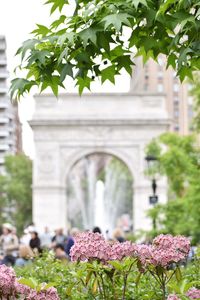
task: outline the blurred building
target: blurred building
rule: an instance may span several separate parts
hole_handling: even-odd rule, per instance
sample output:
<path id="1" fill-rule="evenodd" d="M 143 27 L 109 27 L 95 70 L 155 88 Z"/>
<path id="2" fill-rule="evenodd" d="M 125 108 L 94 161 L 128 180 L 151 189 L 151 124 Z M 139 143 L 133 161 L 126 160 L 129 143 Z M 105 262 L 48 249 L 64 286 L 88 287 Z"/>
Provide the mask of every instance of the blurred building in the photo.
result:
<path id="1" fill-rule="evenodd" d="M 13 105 L 10 100 L 8 94 L 7 80 L 9 75 L 7 70 L 6 49 L 6 41 L 4 36 L 0 36 L 0 173 L 3 169 L 4 159 L 7 154 L 14 154 L 22 151 L 22 147 L 21 138 L 21 127 L 18 116 L 18 109 L 17 105 Z"/>
<path id="2" fill-rule="evenodd" d="M 157 63 L 151 59 L 144 67 L 143 64 L 142 59 L 137 59 L 136 64 L 134 68 L 133 78 L 131 82 L 131 91 L 134 92 L 141 91 L 139 92 L 153 93 L 157 92 L 160 93 L 164 93 L 166 96 L 166 106 L 171 122 L 170 126 L 170 130 L 181 134 L 182 135 L 186 135 L 190 133 L 191 129 L 191 122 L 193 115 L 192 103 L 192 99 L 189 95 L 189 84 L 181 84 L 179 80 L 176 76 L 175 71 L 171 68 L 166 69 L 166 60 L 164 56 L 160 56 Z"/>

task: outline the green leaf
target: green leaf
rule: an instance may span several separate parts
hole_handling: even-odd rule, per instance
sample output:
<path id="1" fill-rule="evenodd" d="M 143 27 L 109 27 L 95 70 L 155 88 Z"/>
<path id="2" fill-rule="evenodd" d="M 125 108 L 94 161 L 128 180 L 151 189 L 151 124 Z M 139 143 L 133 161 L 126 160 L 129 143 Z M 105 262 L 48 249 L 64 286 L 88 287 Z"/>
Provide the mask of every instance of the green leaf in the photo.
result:
<path id="1" fill-rule="evenodd" d="M 50 283 L 46 284 L 45 285 L 43 288 L 43 290 L 46 290 L 50 288 L 50 287 L 54 287 L 58 285 L 58 283 L 54 282 L 48 282 Z"/>
<path id="2" fill-rule="evenodd" d="M 92 288 L 93 295 L 94 294 L 96 294 L 98 286 L 98 280 L 99 279 L 95 278 Z"/>
<path id="3" fill-rule="evenodd" d="M 69 284 L 66 290 L 66 294 L 67 296 L 71 296 L 72 292 L 72 290 L 75 284 Z"/>
<path id="4" fill-rule="evenodd" d="M 66 63 L 65 66 L 64 64 L 61 72 L 60 75 L 60 81 L 63 82 L 67 75 L 73 78 L 73 65 L 70 63 Z"/>
<path id="5" fill-rule="evenodd" d="M 58 59 L 58 65 L 62 62 L 63 58 L 66 58 L 67 59 L 68 52 L 68 48 L 67 47 L 65 48 L 64 49 L 61 53 Z"/>
<path id="6" fill-rule="evenodd" d="M 100 68 L 99 70 L 100 65 L 95 65 L 93 68 L 93 70 L 96 76 L 99 76 L 101 73 Z"/>
<path id="7" fill-rule="evenodd" d="M 93 273 L 93 271 L 89 271 L 87 274 L 86 279 L 86 286 L 87 286 L 90 280 Z"/>
<path id="8" fill-rule="evenodd" d="M 64 87 L 61 81 L 59 76 L 56 76 L 54 75 L 46 78 L 45 79 L 42 84 L 41 88 L 41 92 L 47 88 L 50 87 L 53 93 L 57 98 L 58 94 L 58 88 L 59 86 Z"/>
<path id="9" fill-rule="evenodd" d="M 134 30 L 132 33 L 132 34 L 129 40 L 129 46 L 130 48 L 134 46 L 137 46 L 139 41 L 140 41 L 140 37 L 138 35 L 138 30 Z"/>
<path id="10" fill-rule="evenodd" d="M 123 24 L 128 25 L 126 26 L 131 26 L 131 24 L 129 20 L 130 18 L 134 18 L 132 16 L 126 13 L 120 13 L 116 14 L 112 14 L 107 16 L 103 18 L 101 22 L 103 22 L 106 24 L 104 25 L 105 31 L 109 26 L 113 27 L 112 26 L 118 31 L 120 31 Z"/>
<path id="11" fill-rule="evenodd" d="M 138 51 L 136 55 L 136 57 L 138 56 L 142 56 L 143 60 L 143 64 L 145 64 L 150 58 L 155 59 L 154 54 L 152 50 L 149 50 L 147 53 L 144 48 L 145 47 L 141 47 Z"/>
<path id="12" fill-rule="evenodd" d="M 37 50 L 34 50 L 32 54 L 28 59 L 28 65 L 26 66 L 31 66 L 33 63 L 37 61 L 40 62 L 40 66 L 45 65 L 46 60 L 50 55 L 51 53 L 49 51 L 45 50 L 41 51 Z"/>
<path id="13" fill-rule="evenodd" d="M 73 44 L 74 43 L 75 33 L 71 32 L 67 33 L 69 32 L 65 33 L 60 36 L 59 37 L 57 41 L 57 44 L 59 44 L 61 48 L 64 44 L 65 43 Z"/>
<path id="14" fill-rule="evenodd" d="M 44 4 L 53 4 L 51 9 L 51 13 L 52 15 L 54 11 L 55 12 L 58 8 L 60 12 L 61 12 L 64 6 L 64 5 L 68 4 L 68 1 L 66 0 L 49 0 Z"/>
<path id="15" fill-rule="evenodd" d="M 112 65 L 101 71 L 102 81 L 103 84 L 106 80 L 108 80 L 114 84 L 115 82 L 115 76 L 116 72 L 115 67 L 116 66 Z"/>
<path id="16" fill-rule="evenodd" d="M 116 270 L 121 271 L 123 268 L 123 266 L 120 262 L 116 261 L 109 261 L 109 264 L 113 266 Z"/>
<path id="17" fill-rule="evenodd" d="M 175 69 L 176 67 L 176 62 L 177 58 L 175 54 L 173 53 L 172 53 L 168 56 L 167 63 L 167 68 L 170 66 L 174 67 L 172 68 Z"/>
<path id="18" fill-rule="evenodd" d="M 168 285 L 168 286 L 172 292 L 174 292 L 178 294 L 182 292 L 181 291 L 179 284 L 178 284 L 174 282 L 170 282 Z"/>
<path id="19" fill-rule="evenodd" d="M 32 33 L 34 34 L 34 32 L 36 36 L 41 35 L 42 37 L 47 35 L 49 32 L 49 28 L 46 27 L 46 26 L 38 24 L 36 24 L 38 28 L 31 32 Z"/>
<path id="20" fill-rule="evenodd" d="M 22 60 L 23 60 L 25 56 L 27 51 L 30 50 L 30 51 L 36 48 L 34 47 L 41 42 L 40 41 L 36 39 L 28 39 L 30 40 L 25 40 L 27 41 L 23 42 L 22 47 L 20 47 L 17 51 L 16 55 L 17 55 L 21 54 Z"/>
<path id="21" fill-rule="evenodd" d="M 183 29 L 183 28 L 187 23 L 191 23 L 195 24 L 195 17 L 186 11 L 182 11 L 184 10 L 180 11 L 177 11 L 177 12 L 173 14 L 173 17 L 178 20 L 179 24 L 181 25 L 181 29 Z"/>
<path id="22" fill-rule="evenodd" d="M 21 284 L 23 284 L 33 289 L 35 289 L 37 287 L 38 283 L 35 279 L 32 278 L 28 279 L 22 278 L 17 281 Z"/>
<path id="23" fill-rule="evenodd" d="M 83 40 L 83 45 L 85 49 L 87 45 L 89 40 L 95 45 L 97 44 L 97 33 L 98 29 L 96 28 L 91 27 L 86 29 L 85 29 L 78 34 L 81 39 Z"/>
<path id="24" fill-rule="evenodd" d="M 193 75 L 191 69 L 188 67 L 182 66 L 178 72 L 177 74 L 179 77 L 181 81 L 182 83 L 186 77 L 187 77 L 193 80 Z"/>
<path id="25" fill-rule="evenodd" d="M 136 286 L 138 286 L 142 275 L 142 273 L 139 273 L 136 278 L 135 282 Z"/>
<path id="26" fill-rule="evenodd" d="M 36 83 L 35 81 L 30 81 L 26 79 L 20 78 L 16 78 L 11 81 L 10 91 L 11 99 L 17 98 L 16 99 L 18 100 L 22 94 L 23 95 L 25 92 L 29 92 L 32 86 L 37 84 Z"/>
<path id="27" fill-rule="evenodd" d="M 134 5 L 137 11 L 139 4 L 141 4 L 145 6 L 147 6 L 147 4 L 146 0 L 132 0 L 133 5 Z"/>
<path id="28" fill-rule="evenodd" d="M 114 60 L 112 61 L 114 62 L 118 62 L 118 66 L 119 70 L 123 68 L 131 75 L 132 75 L 132 67 L 134 64 L 132 60 L 131 61 L 131 56 L 129 55 L 123 55 L 125 56 L 121 56 L 117 58 Z"/>
<path id="29" fill-rule="evenodd" d="M 106 52 L 109 52 L 110 51 L 110 47 L 109 38 L 106 33 L 107 32 L 100 32 L 97 34 L 98 38 L 98 45 L 103 48 Z"/>
<path id="30" fill-rule="evenodd" d="M 83 77 L 85 78 L 79 77 L 78 76 L 76 85 L 78 85 L 79 89 L 79 93 L 81 96 L 85 88 L 88 88 L 86 89 L 90 90 L 90 85 L 92 81 L 92 79 L 88 77 Z"/>
<path id="31" fill-rule="evenodd" d="M 76 55 L 75 59 L 79 62 L 83 63 L 84 64 L 88 63 L 89 64 L 91 62 L 90 57 L 88 53 L 89 52 L 84 51 L 86 52 L 81 52 Z"/>
<path id="32" fill-rule="evenodd" d="M 65 15 L 61 15 L 59 19 L 55 21 L 51 24 L 51 28 L 55 28 L 56 30 L 57 26 L 58 28 L 60 24 L 61 26 L 62 22 L 63 24 L 66 19 L 66 16 Z"/>
<path id="33" fill-rule="evenodd" d="M 179 281 L 183 280 L 182 279 L 182 275 L 181 271 L 179 267 L 177 267 L 175 271 L 176 280 Z"/>
<path id="34" fill-rule="evenodd" d="M 158 43 L 155 39 L 154 37 L 150 36 L 146 37 L 145 36 L 142 40 L 141 38 L 141 42 L 146 52 L 147 53 L 149 53 L 147 52 L 158 45 Z"/>
<path id="35" fill-rule="evenodd" d="M 162 4 L 160 6 L 157 14 L 164 14 L 169 8 L 169 7 L 174 5 L 175 0 L 167 0 Z"/>
<path id="36" fill-rule="evenodd" d="M 113 59 L 117 57 L 122 56 L 126 53 L 130 51 L 128 51 L 123 49 L 121 45 L 120 45 L 116 47 L 110 51 L 110 55 L 111 59 Z"/>
<path id="37" fill-rule="evenodd" d="M 30 66 L 29 71 L 27 75 L 27 79 L 31 78 L 33 76 L 35 80 L 38 80 L 40 76 L 40 72 L 38 67 L 37 64 L 34 64 Z"/>

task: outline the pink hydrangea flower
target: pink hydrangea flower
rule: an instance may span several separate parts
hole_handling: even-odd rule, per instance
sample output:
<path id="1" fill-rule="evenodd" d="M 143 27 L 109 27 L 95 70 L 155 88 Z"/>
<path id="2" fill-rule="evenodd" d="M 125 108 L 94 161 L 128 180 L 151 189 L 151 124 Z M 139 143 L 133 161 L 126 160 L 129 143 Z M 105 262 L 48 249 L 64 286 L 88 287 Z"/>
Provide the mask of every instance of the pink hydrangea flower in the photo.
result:
<path id="1" fill-rule="evenodd" d="M 14 289 L 16 277 L 13 269 L 4 265 L 0 265 L 0 292 L 4 295 L 12 295 L 14 291 Z"/>
<path id="2" fill-rule="evenodd" d="M 134 255 L 136 251 L 136 245 L 128 241 L 126 242 L 120 243 L 118 242 L 114 243 L 111 247 L 110 260 L 120 260 L 120 261 L 125 257 L 130 257 Z"/>
<path id="3" fill-rule="evenodd" d="M 70 252 L 71 260 L 74 261 L 87 261 L 93 259 L 98 259 L 102 261 L 106 261 L 109 260 L 111 251 L 111 245 L 105 241 L 105 240 L 102 235 L 98 233 L 86 232 L 87 233 L 82 233 L 78 234 L 75 238 L 75 243 L 73 247 L 71 248 Z"/>
<path id="4" fill-rule="evenodd" d="M 167 299 L 168 300 L 181 300 L 178 296 L 174 294 L 170 294 Z"/>
<path id="5" fill-rule="evenodd" d="M 139 258 L 142 264 L 145 266 L 149 264 L 153 264 L 155 266 L 159 266 L 166 267 L 172 263 L 177 263 L 185 259 L 188 255 L 190 248 L 190 240 L 182 236 L 177 236 L 173 237 L 172 235 L 164 235 L 162 234 L 160 235 L 154 239 L 152 245 L 138 245 L 137 252 Z"/>
<path id="6" fill-rule="evenodd" d="M 53 287 L 51 287 L 47 289 L 46 292 L 46 298 L 44 299 L 49 300 L 60 300 L 58 294 L 57 295 L 57 290 Z"/>
<path id="7" fill-rule="evenodd" d="M 15 294 L 20 294 L 26 296 L 28 296 L 29 295 L 31 291 L 30 287 L 27 286 L 19 283 L 19 282 L 16 281 L 15 284 Z"/>
<path id="8" fill-rule="evenodd" d="M 151 263 L 151 261 L 153 254 L 153 249 L 151 245 L 146 245 L 142 244 L 137 246 L 137 254 L 141 262 L 144 266 L 150 263 Z"/>
<path id="9" fill-rule="evenodd" d="M 30 294 L 28 295 L 26 299 L 29 300 L 59 300 L 58 293 L 57 295 L 57 290 L 54 288 L 52 287 L 46 290 L 43 290 L 38 292 L 34 290 L 31 290 Z"/>
<path id="10" fill-rule="evenodd" d="M 194 287 L 190 289 L 189 289 L 187 293 L 186 292 L 187 297 L 189 297 L 191 299 L 200 299 L 200 289 L 198 289 Z"/>
<path id="11" fill-rule="evenodd" d="M 38 294 L 36 290 L 31 289 L 29 295 L 25 298 L 28 300 L 33 300 L 38 299 L 36 298 Z"/>
<path id="12" fill-rule="evenodd" d="M 124 257 L 131 256 L 136 252 L 136 246 L 130 242 L 126 242 L 122 243 L 117 242 L 112 244 L 105 240 L 103 236 L 98 233 L 87 232 L 78 234 L 75 238 L 75 244 L 71 249 L 70 254 L 72 261 L 86 261 L 90 260 L 95 259 L 99 260 L 103 262 L 106 262 L 110 260 L 122 260 Z"/>
<path id="13" fill-rule="evenodd" d="M 13 269 L 4 265 L 0 265 L 0 294 L 3 300 L 4 299 L 8 299 L 11 295 L 13 300 L 14 298 L 12 297 L 22 297 L 18 299 L 37 300 L 59 300 L 58 294 L 56 289 L 52 287 L 47 289 L 48 290 L 43 290 L 39 292 L 25 285 L 21 284 L 17 281 L 15 273 Z"/>

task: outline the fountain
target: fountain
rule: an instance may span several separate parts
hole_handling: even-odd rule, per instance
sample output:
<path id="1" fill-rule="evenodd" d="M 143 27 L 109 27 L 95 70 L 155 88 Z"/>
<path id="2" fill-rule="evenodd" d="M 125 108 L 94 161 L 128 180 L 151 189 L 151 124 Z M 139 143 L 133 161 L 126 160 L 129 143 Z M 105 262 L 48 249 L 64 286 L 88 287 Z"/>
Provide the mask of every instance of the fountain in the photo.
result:
<path id="1" fill-rule="evenodd" d="M 104 194 L 105 186 L 103 181 L 99 180 L 96 183 L 96 195 L 94 203 L 95 203 L 94 218 L 94 224 L 99 227 L 101 228 L 102 232 L 105 232 L 107 228 L 105 226 L 105 221 L 104 219 L 105 215 L 104 198 Z"/>
<path id="2" fill-rule="evenodd" d="M 96 154 L 85 157 L 76 164 L 71 171 L 69 178 L 68 205 L 68 213 L 70 217 L 71 226 L 79 227 L 81 229 L 91 229 L 95 226 L 99 226 L 104 234 L 108 229 L 111 234 L 113 230 L 118 224 L 119 220 L 125 214 L 129 214 L 131 217 L 132 211 L 132 177 L 127 167 L 119 160 L 111 155 L 101 154 Z"/>

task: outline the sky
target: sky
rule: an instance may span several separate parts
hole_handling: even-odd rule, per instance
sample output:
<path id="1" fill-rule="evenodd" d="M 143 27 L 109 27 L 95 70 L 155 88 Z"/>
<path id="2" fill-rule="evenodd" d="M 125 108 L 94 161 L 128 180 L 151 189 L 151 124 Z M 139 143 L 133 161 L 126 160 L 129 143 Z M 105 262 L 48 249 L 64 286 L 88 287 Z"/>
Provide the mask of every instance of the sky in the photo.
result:
<path id="1" fill-rule="evenodd" d="M 19 63 L 19 59 L 15 55 L 16 51 L 20 46 L 23 41 L 29 38 L 29 34 L 35 27 L 35 23 L 43 23 L 46 19 L 48 24 L 49 15 L 48 7 L 43 5 L 44 2 L 41 0 L 0 0 L 0 35 L 5 35 L 7 44 L 7 53 L 8 69 L 12 77 L 13 68 Z M 23 147 L 26 154 L 33 158 L 34 156 L 34 151 L 33 136 L 32 131 L 26 121 L 31 119 L 34 109 L 34 102 L 32 97 L 27 97 L 23 99 L 22 98 L 19 109 L 20 119 L 22 123 L 23 133 Z"/>
<path id="2" fill-rule="evenodd" d="M 16 57 L 15 54 L 17 50 L 21 45 L 24 40 L 30 38 L 30 32 L 36 28 L 35 24 L 40 24 L 47 25 L 51 23 L 51 19 L 49 13 L 49 5 L 43 5 L 45 1 L 43 0 L 0 0 L 0 35 L 5 35 L 7 43 L 7 50 L 8 70 L 12 78 L 13 74 L 13 70 L 19 63 L 19 58 Z M 19 113 L 20 117 L 23 127 L 23 147 L 26 154 L 33 158 L 34 158 L 34 148 L 33 135 L 27 121 L 30 120 L 34 112 L 34 101 L 32 96 L 28 96 L 20 101 Z M 95 86 L 95 91 L 101 92 L 102 91 L 109 91 L 124 92 L 128 91 L 129 87 L 129 81 L 127 81 L 127 76 L 123 75 L 122 78 L 118 79 L 115 86 L 111 85 L 107 82 L 102 88 L 100 84 Z M 75 91 L 73 88 L 69 92 Z"/>

